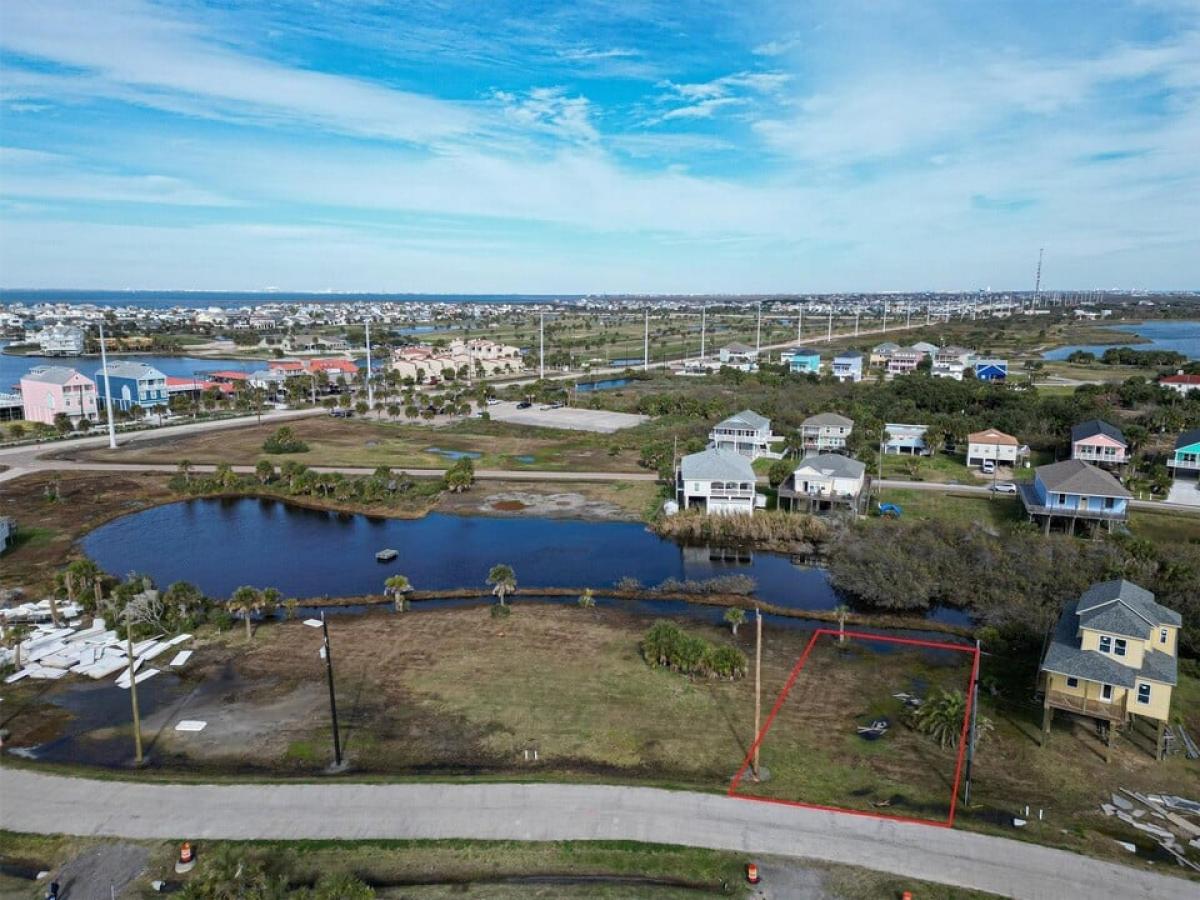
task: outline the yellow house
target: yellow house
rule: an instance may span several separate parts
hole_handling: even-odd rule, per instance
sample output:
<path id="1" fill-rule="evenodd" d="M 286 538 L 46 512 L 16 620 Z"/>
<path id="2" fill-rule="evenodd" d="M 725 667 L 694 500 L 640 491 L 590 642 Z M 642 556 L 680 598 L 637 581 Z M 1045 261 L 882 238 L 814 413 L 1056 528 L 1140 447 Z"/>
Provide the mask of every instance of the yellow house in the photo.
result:
<path id="1" fill-rule="evenodd" d="M 1091 586 L 1079 599 L 1065 607 L 1040 667 L 1044 693 L 1043 733 L 1048 736 L 1055 709 L 1092 717 L 1102 724 L 1107 749 L 1113 729 L 1133 724 L 1137 716 L 1156 726 L 1158 758 L 1163 756 L 1163 736 L 1170 709 L 1172 691 L 1177 681 L 1177 647 L 1181 615 L 1156 603 L 1152 593 L 1121 578 Z"/>

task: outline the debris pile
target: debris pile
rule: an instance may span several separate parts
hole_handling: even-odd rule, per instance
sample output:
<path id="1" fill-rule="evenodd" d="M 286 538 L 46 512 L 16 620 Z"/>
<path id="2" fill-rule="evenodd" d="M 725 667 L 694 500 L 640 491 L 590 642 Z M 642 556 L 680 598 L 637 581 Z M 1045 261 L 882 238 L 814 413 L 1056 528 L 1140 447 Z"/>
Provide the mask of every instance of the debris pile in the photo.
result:
<path id="1" fill-rule="evenodd" d="M 1159 794 L 1144 794 L 1122 788 L 1120 794 L 1111 794 L 1111 802 L 1101 803 L 1101 809 L 1107 816 L 1114 816 L 1137 830 L 1149 835 L 1182 866 L 1200 871 L 1200 864 L 1187 859 L 1187 847 L 1200 849 L 1200 824 L 1185 815 L 1200 819 L 1200 803 L 1178 796 Z M 1133 848 L 1126 842 L 1118 842 L 1133 852 Z"/>

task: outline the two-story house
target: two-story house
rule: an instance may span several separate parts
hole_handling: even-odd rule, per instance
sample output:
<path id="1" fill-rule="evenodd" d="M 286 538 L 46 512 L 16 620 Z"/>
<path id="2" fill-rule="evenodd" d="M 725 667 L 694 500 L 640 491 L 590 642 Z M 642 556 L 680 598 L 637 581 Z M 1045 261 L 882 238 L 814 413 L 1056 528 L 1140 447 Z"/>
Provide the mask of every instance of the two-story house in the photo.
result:
<path id="1" fill-rule="evenodd" d="M 1132 495 L 1113 475 L 1082 460 L 1074 459 L 1038 467 L 1033 482 L 1018 485 L 1018 491 L 1031 521 L 1037 521 L 1048 534 L 1054 518 L 1064 522 L 1069 532 L 1074 533 L 1078 520 L 1093 522 L 1095 528 L 1106 522 L 1110 531 L 1115 523 L 1127 521 L 1128 513 L 1128 501 Z"/>
<path id="2" fill-rule="evenodd" d="M 1128 458 L 1128 444 L 1119 428 L 1103 420 L 1090 420 L 1073 426 L 1071 433 L 1071 458 L 1085 461 L 1096 465 L 1110 467 L 1124 464 Z"/>
<path id="3" fill-rule="evenodd" d="M 771 456 L 770 445 L 775 438 L 772 433 L 770 420 L 748 409 L 740 412 L 716 424 L 709 435 L 709 447 L 734 451 L 753 460 L 763 456 Z"/>
<path id="4" fill-rule="evenodd" d="M 801 509 L 813 513 L 843 507 L 855 512 L 861 512 L 860 506 L 864 493 L 866 479 L 864 463 L 839 454 L 825 453 L 805 457 L 778 490 L 780 507 L 792 510 Z"/>
<path id="5" fill-rule="evenodd" d="M 95 381 L 100 402 L 109 403 L 108 392 L 111 388 L 113 408 L 127 411 L 135 405 L 145 408 L 164 406 L 169 402 L 165 375 L 160 371 L 146 364 L 126 361 L 118 361 L 107 364 L 107 383 L 104 368 L 96 373 Z"/>
<path id="6" fill-rule="evenodd" d="M 79 327 L 63 324 L 55 324 L 45 328 L 37 335 L 36 339 L 44 356 L 78 356 L 83 353 L 85 345 L 85 336 L 83 330 Z"/>
<path id="7" fill-rule="evenodd" d="M 681 459 L 676 472 L 676 496 L 680 509 L 699 509 L 714 515 L 752 514 L 755 508 L 756 477 L 749 459 L 736 451 L 725 449 L 711 448 L 702 452 L 686 455 Z"/>
<path id="8" fill-rule="evenodd" d="M 884 427 L 884 439 L 881 449 L 885 455 L 929 455 L 929 449 L 926 438 L 928 426 L 915 424 L 887 423 Z"/>
<path id="9" fill-rule="evenodd" d="M 718 356 L 721 366 L 737 369 L 741 371 L 750 372 L 756 371 L 758 366 L 757 361 L 758 353 L 756 349 L 740 343 L 735 342 L 720 348 Z"/>
<path id="10" fill-rule="evenodd" d="M 901 348 L 896 342 L 886 341 L 873 347 L 871 351 L 870 360 L 870 365 L 875 366 L 881 366 L 886 364 L 893 354 Z"/>
<path id="11" fill-rule="evenodd" d="M 862 353 L 852 352 L 838 353 L 834 358 L 831 365 L 831 373 L 834 379 L 840 382 L 861 382 L 863 375 L 863 367 L 864 359 Z"/>
<path id="12" fill-rule="evenodd" d="M 968 466 L 982 466 L 990 461 L 994 465 L 1015 465 L 1020 455 L 1020 444 L 1016 438 L 994 428 L 968 434 L 968 449 L 966 462 Z"/>
<path id="13" fill-rule="evenodd" d="M 1161 377 L 1158 382 L 1159 386 L 1185 396 L 1195 390 L 1200 390 L 1200 375 L 1194 374 L 1185 374 L 1180 371 L 1173 375 Z"/>
<path id="14" fill-rule="evenodd" d="M 853 420 L 839 414 L 826 412 L 814 415 L 804 420 L 801 426 L 802 445 L 805 451 L 820 453 L 830 451 L 841 451 L 845 449 L 847 441 L 853 429 Z"/>
<path id="15" fill-rule="evenodd" d="M 908 374 L 915 371 L 925 357 L 925 353 L 919 350 L 911 348 L 903 348 L 893 351 L 887 361 L 886 372 L 891 377 Z"/>
<path id="16" fill-rule="evenodd" d="M 1086 716 L 1102 722 L 1107 754 L 1113 729 L 1128 724 L 1135 715 L 1151 721 L 1157 728 L 1157 757 L 1163 757 L 1163 735 L 1170 711 L 1172 691 L 1177 682 L 1177 652 L 1181 615 L 1157 603 L 1152 593 L 1126 580 L 1113 580 L 1094 585 L 1064 608 L 1040 667 L 1044 700 L 1043 734 L 1049 735 L 1055 709 Z"/>
<path id="17" fill-rule="evenodd" d="M 74 369 L 60 366 L 40 366 L 32 369 L 21 378 L 20 383 L 24 419 L 53 425 L 57 415 L 65 413 L 75 425 L 82 420 L 91 420 L 97 418 L 97 390 L 94 382 Z"/>
<path id="18" fill-rule="evenodd" d="M 821 358 L 818 352 L 797 349 L 783 351 L 780 355 L 780 362 L 788 367 L 789 372 L 803 374 L 819 374 L 821 370 Z"/>
<path id="19" fill-rule="evenodd" d="M 1200 429 L 1193 429 L 1181 434 L 1175 441 L 1173 451 L 1166 464 L 1176 476 L 1182 473 L 1200 473 Z"/>

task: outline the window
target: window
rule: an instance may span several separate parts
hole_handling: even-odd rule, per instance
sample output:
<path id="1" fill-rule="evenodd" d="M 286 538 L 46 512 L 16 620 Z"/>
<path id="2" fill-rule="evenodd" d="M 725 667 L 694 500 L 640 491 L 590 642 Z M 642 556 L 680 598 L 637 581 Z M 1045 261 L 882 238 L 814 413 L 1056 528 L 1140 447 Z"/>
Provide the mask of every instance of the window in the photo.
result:
<path id="1" fill-rule="evenodd" d="M 1167 628 L 1161 628 L 1159 635 L 1159 640 L 1160 644 L 1167 644 L 1169 641 L 1169 633 Z"/>
<path id="2" fill-rule="evenodd" d="M 1099 637 L 1099 652 L 1108 654 L 1112 652 L 1112 638 L 1106 634 Z"/>
<path id="3" fill-rule="evenodd" d="M 1115 505 L 1115 498 L 1108 497 L 1104 499 L 1104 509 L 1110 510 L 1114 509 Z"/>
<path id="4" fill-rule="evenodd" d="M 1079 679 L 1075 677 L 1067 677 L 1066 682 L 1067 686 L 1071 688 L 1077 688 L 1079 685 Z"/>
<path id="5" fill-rule="evenodd" d="M 1100 699 L 1105 702 L 1111 702 L 1113 689 L 1111 684 L 1101 684 L 1101 692 Z"/>
<path id="6" fill-rule="evenodd" d="M 1139 683 L 1137 689 L 1137 703 L 1142 704 L 1150 704 L 1151 687 L 1148 683 Z"/>
<path id="7" fill-rule="evenodd" d="M 1067 495 L 1064 493 L 1058 493 L 1058 505 L 1062 506 L 1066 505 L 1066 501 Z"/>
<path id="8" fill-rule="evenodd" d="M 1114 655 L 1122 657 L 1126 655 L 1127 643 L 1125 639 L 1117 638 L 1114 643 Z"/>

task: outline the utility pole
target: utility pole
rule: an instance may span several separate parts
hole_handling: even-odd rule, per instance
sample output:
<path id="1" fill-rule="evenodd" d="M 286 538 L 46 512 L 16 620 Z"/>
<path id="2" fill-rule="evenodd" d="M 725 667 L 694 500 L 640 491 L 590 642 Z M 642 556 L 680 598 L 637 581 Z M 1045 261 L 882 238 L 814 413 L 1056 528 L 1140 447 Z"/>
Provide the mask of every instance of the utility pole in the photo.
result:
<path id="1" fill-rule="evenodd" d="M 127 632 L 127 648 L 128 666 L 135 747 L 135 765 L 139 767 L 143 764 L 143 748 L 135 673 L 135 661 L 132 638 L 132 620 L 130 614 L 131 606 L 127 603 L 125 610 L 125 621 Z"/>
<path id="2" fill-rule="evenodd" d="M 648 370 L 649 364 L 649 309 L 645 309 L 644 330 L 644 362 L 643 366 L 644 370 Z"/>
<path id="3" fill-rule="evenodd" d="M 882 331 L 886 333 L 887 327 L 887 313 L 888 315 L 887 301 L 885 300 L 883 301 L 882 320 Z"/>
<path id="4" fill-rule="evenodd" d="M 859 322 L 860 312 L 856 307 L 855 314 L 854 336 L 857 337 L 859 333 Z"/>
<path id="5" fill-rule="evenodd" d="M 911 306 L 906 304 L 906 329 L 911 327 Z"/>
<path id="6" fill-rule="evenodd" d="M 833 307 L 831 302 L 829 307 L 827 331 L 827 342 L 830 342 L 832 338 L 832 325 Z"/>
<path id="7" fill-rule="evenodd" d="M 323 633 L 323 647 L 326 664 L 330 702 L 335 761 L 335 765 L 341 767 L 342 759 L 334 685 L 334 679 L 330 640 L 324 609 L 321 614 L 321 625 Z"/>
<path id="8" fill-rule="evenodd" d="M 107 364 L 103 320 L 101 316 L 99 324 L 100 347 L 105 390 L 105 401 L 110 449 L 116 449 L 117 445 L 115 435 L 115 429 L 113 415 L 113 400 Z"/>
<path id="9" fill-rule="evenodd" d="M 801 307 L 799 312 L 797 326 L 797 342 L 800 342 L 802 338 L 803 314 L 803 307 Z"/>
<path id="10" fill-rule="evenodd" d="M 370 319 L 364 321 L 365 329 L 365 340 L 367 356 L 366 360 L 367 398 L 367 403 L 372 411 L 374 408 L 374 399 L 372 379 L 372 365 L 370 335 Z"/>
<path id="11" fill-rule="evenodd" d="M 760 775 L 759 756 L 759 737 L 761 725 L 761 666 L 762 644 L 762 617 L 760 608 L 756 605 L 755 611 L 756 625 L 755 674 L 755 701 L 754 740 L 755 744 L 752 768 L 755 781 L 759 780 Z"/>
<path id="12" fill-rule="evenodd" d="M 927 328 L 930 324 L 930 305 L 927 301 L 926 308 L 926 324 Z"/>
<path id="13" fill-rule="evenodd" d="M 705 359 L 706 343 L 706 304 L 702 304 L 702 326 L 700 352 L 700 361 L 702 365 Z"/>
<path id="14" fill-rule="evenodd" d="M 762 302 L 760 299 L 757 304 L 756 335 L 756 357 L 761 351 L 761 324 Z"/>
<path id="15" fill-rule="evenodd" d="M 541 312 L 539 323 L 539 379 L 543 381 L 545 377 L 544 358 L 544 312 Z"/>
<path id="16" fill-rule="evenodd" d="M 969 730 L 964 783 L 963 804 L 967 805 L 970 801 L 973 763 L 976 739 L 976 725 L 978 701 L 978 662 L 974 671 L 975 677 L 972 685 L 971 698 L 971 716 Z M 980 640 L 976 638 L 976 660 L 978 661 L 981 647 Z"/>

